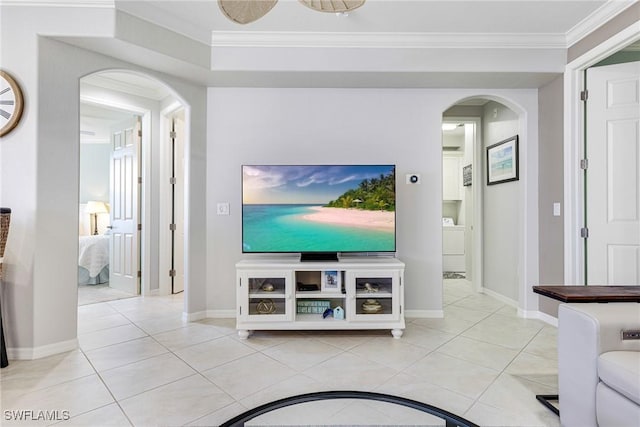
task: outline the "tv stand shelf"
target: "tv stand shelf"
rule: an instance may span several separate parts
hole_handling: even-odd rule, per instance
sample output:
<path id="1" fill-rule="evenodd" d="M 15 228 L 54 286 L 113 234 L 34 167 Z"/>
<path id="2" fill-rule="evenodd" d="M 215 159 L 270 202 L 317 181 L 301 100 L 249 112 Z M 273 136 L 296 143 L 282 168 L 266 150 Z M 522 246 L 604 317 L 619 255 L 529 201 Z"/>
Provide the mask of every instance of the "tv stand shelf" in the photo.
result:
<path id="1" fill-rule="evenodd" d="M 236 264 L 237 276 L 237 327 L 240 338 L 247 339 L 253 330 L 341 330 L 390 329 L 394 338 L 401 338 L 405 326 L 404 313 L 404 263 L 395 258 L 362 257 L 310 263 L 291 258 L 260 258 L 243 260 Z M 316 290 L 299 290 L 310 284 L 318 284 Z M 327 307 L 332 309 L 324 316 Z"/>

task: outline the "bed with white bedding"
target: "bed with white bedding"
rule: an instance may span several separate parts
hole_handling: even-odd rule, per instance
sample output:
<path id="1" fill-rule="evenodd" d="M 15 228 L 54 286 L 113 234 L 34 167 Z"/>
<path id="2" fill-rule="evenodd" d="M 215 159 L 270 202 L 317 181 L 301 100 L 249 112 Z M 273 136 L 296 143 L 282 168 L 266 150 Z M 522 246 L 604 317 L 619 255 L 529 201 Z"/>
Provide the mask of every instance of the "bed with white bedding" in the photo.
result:
<path id="1" fill-rule="evenodd" d="M 108 283 L 109 279 L 109 235 L 93 235 L 89 236 L 79 236 L 78 282 L 81 285 L 92 285 Z"/>

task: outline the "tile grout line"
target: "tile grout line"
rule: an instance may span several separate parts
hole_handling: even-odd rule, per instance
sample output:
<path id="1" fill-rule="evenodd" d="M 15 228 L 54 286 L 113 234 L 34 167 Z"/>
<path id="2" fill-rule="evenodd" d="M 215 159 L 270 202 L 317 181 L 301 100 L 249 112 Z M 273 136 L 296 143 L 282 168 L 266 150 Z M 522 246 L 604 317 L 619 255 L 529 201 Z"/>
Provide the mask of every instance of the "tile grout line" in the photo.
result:
<path id="1" fill-rule="evenodd" d="M 192 374 L 148 389 L 127 397 L 121 400 L 126 400 L 163 387 L 185 379 L 191 377 L 198 375 L 199 376 L 209 383 L 213 385 L 233 401 L 241 405 L 233 396 L 229 395 L 227 391 L 223 389 L 206 376 L 198 369 L 197 369 L 183 359 L 172 350 L 167 347 L 160 342 L 152 335 L 143 330 L 147 335 L 144 337 L 136 338 L 139 339 L 148 337 L 168 351 L 159 355 L 152 356 L 136 361 L 105 370 L 105 372 L 109 370 L 119 368 L 153 358 L 162 355 L 171 354 L 187 366 L 194 371 Z M 119 401 L 115 396 L 98 371 L 85 354 L 85 356 L 100 379 L 108 391 L 129 422 L 131 426 L 135 426 L 121 405 Z M 203 418 L 217 412 L 215 409 L 214 411 L 198 418 L 198 419 Z M 142 330 L 131 319 L 127 318 L 130 323 Z M 210 340 L 211 341 L 225 337 L 224 335 Z M 164 331 L 161 333 L 173 331 L 174 330 L 168 331 Z M 115 343 L 114 346 L 121 343 Z M 129 342 L 134 340 L 124 341 Z M 124 314 L 120 313 L 122 315 L 126 317 Z M 182 328 L 176 328 L 176 330 Z M 107 346 L 100 348 L 106 348 Z"/>
<path id="2" fill-rule="evenodd" d="M 171 354 L 195 372 L 196 373 L 153 388 L 129 397 L 127 399 L 138 395 L 181 380 L 198 374 L 208 382 L 212 384 L 218 388 L 232 400 L 232 403 L 200 417 L 197 419 L 202 419 L 226 408 L 231 407 L 235 402 L 242 407 L 245 406 L 237 400 L 225 390 L 203 374 L 204 371 L 195 368 L 175 353 L 177 351 L 194 346 L 225 337 L 229 337 L 234 340 L 229 334 L 218 337 L 198 343 L 193 344 L 179 349 L 173 350 L 158 341 L 154 335 L 180 330 L 187 325 L 165 331 L 162 331 L 157 334 L 151 334 L 138 325 L 125 314 L 113 306 L 111 308 L 124 317 L 131 324 L 142 331 L 147 336 L 125 341 L 123 342 L 129 342 L 138 339 L 149 337 L 162 347 L 166 349 L 167 353 L 162 354 Z M 305 371 L 313 368 L 333 358 L 341 355 L 347 353 L 357 357 L 363 358 L 351 351 L 362 345 L 366 344 L 366 341 L 348 349 L 342 348 L 328 342 L 325 342 L 313 336 L 307 336 L 304 338 L 309 338 L 321 343 L 340 350 L 338 353 L 301 370 L 297 369 L 266 354 L 264 352 L 280 344 L 278 344 L 261 349 L 255 348 L 243 343 L 241 343 L 250 349 L 253 353 L 239 357 L 212 368 L 213 369 L 237 361 L 255 354 L 260 354 L 296 372 L 293 376 L 288 376 L 284 379 L 260 390 L 250 395 L 253 396 L 268 388 L 279 384 L 295 375 L 305 375 L 306 377 Z M 498 344 L 490 343 L 470 337 L 463 337 L 463 334 L 467 331 L 493 315 L 497 314 L 504 315 L 500 311 L 506 306 L 502 304 L 502 306 L 492 311 L 487 312 L 487 315 L 481 319 L 476 321 L 464 329 L 452 335 L 452 337 L 430 350 L 422 357 L 406 366 L 401 369 L 391 367 L 384 365 L 389 369 L 397 370 L 391 377 L 381 384 L 380 384 L 371 389 L 376 390 L 384 386 L 387 382 L 403 373 L 410 367 L 432 354 L 437 352 L 453 340 L 460 337 L 487 344 L 502 346 Z M 545 327 L 541 327 L 517 352 L 517 353 L 505 367 L 500 370 L 498 374 L 476 399 L 474 399 L 472 405 L 464 412 L 466 413 L 477 404 L 480 403 L 480 399 L 485 395 L 487 391 L 506 370 L 513 364 L 514 360 L 522 354 L 525 353 L 530 354 L 524 350 L 529 344 L 541 334 Z M 131 421 L 120 405 L 111 391 L 107 386 L 102 377 L 97 371 L 91 362 L 89 361 L 93 369 L 105 386 L 129 421 L 131 424 Z M 407 322 L 410 324 L 414 324 L 414 326 L 421 329 L 425 328 L 432 331 L 450 334 L 449 332 L 431 328 L 415 323 L 416 319 Z M 452 303 L 447 305 L 443 305 L 443 308 L 447 306 L 454 306 L 462 310 L 469 309 L 463 306 L 455 306 L 456 303 L 472 297 L 472 295 L 468 295 L 458 299 Z M 473 363 L 467 360 L 460 359 L 455 356 L 446 355 L 469 363 Z M 159 356 L 160 355 L 153 355 L 139 361 L 147 360 L 151 358 Z M 82 349 L 80 350 L 85 358 L 89 359 Z M 460 393 L 450 389 L 451 392 L 458 394 Z M 98 347 L 101 348 L 105 348 L 109 346 Z M 121 344 L 119 343 L 114 343 L 112 345 Z M 441 387 L 436 384 L 432 384 L 439 387 Z M 119 367 L 129 365 L 126 364 Z M 192 422 L 198 421 L 196 420 L 190 421 Z M 415 346 L 421 348 L 425 347 Z M 138 361 L 131 363 L 137 363 Z M 115 369 L 115 367 L 109 369 Z M 416 344 L 408 343 L 414 345 Z M 465 397 L 465 395 L 460 395 Z"/>
<path id="3" fill-rule="evenodd" d="M 87 361 L 91 366 L 94 369 L 95 373 L 109 394 L 112 398 L 115 404 L 116 404 L 131 426 L 135 426 L 134 424 L 120 404 L 111 390 L 106 383 L 104 379 L 100 373 L 99 373 L 94 365 L 81 347 L 78 347 Z M 96 408 L 92 410 L 93 411 L 100 408 Z M 107 406 L 106 404 L 102 407 Z M 92 412 L 89 411 L 85 413 Z"/>

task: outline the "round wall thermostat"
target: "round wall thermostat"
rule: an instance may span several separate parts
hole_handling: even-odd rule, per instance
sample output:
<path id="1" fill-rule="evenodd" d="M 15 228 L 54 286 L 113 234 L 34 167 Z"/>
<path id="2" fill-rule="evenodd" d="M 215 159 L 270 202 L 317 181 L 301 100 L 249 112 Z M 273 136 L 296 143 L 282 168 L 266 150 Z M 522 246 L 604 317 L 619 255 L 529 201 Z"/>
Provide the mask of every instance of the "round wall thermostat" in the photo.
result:
<path id="1" fill-rule="evenodd" d="M 406 183 L 409 184 L 419 184 L 420 182 L 420 175 L 418 174 L 412 173 L 414 174 L 407 174 L 406 177 Z"/>

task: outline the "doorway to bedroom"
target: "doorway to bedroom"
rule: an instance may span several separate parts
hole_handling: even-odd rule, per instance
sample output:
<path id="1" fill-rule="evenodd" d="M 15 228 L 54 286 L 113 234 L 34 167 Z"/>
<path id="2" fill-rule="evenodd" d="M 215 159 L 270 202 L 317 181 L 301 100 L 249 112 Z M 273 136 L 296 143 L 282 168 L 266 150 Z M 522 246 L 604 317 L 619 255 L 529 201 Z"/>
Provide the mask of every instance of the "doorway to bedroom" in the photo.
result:
<path id="1" fill-rule="evenodd" d="M 138 185 L 140 134 L 141 117 L 129 111 L 105 106 L 98 103 L 81 102 L 79 206 L 78 273 L 78 305 L 83 305 L 137 296 L 140 292 L 138 276 L 139 255 L 138 220 L 140 208 L 140 194 Z"/>
<path id="2" fill-rule="evenodd" d="M 78 294 L 78 306 L 144 295 L 164 295 L 181 292 L 184 273 L 184 206 L 183 197 L 184 177 L 185 107 L 165 84 L 147 76 L 125 71 L 106 71 L 83 77 L 80 84 L 80 147 Z"/>

